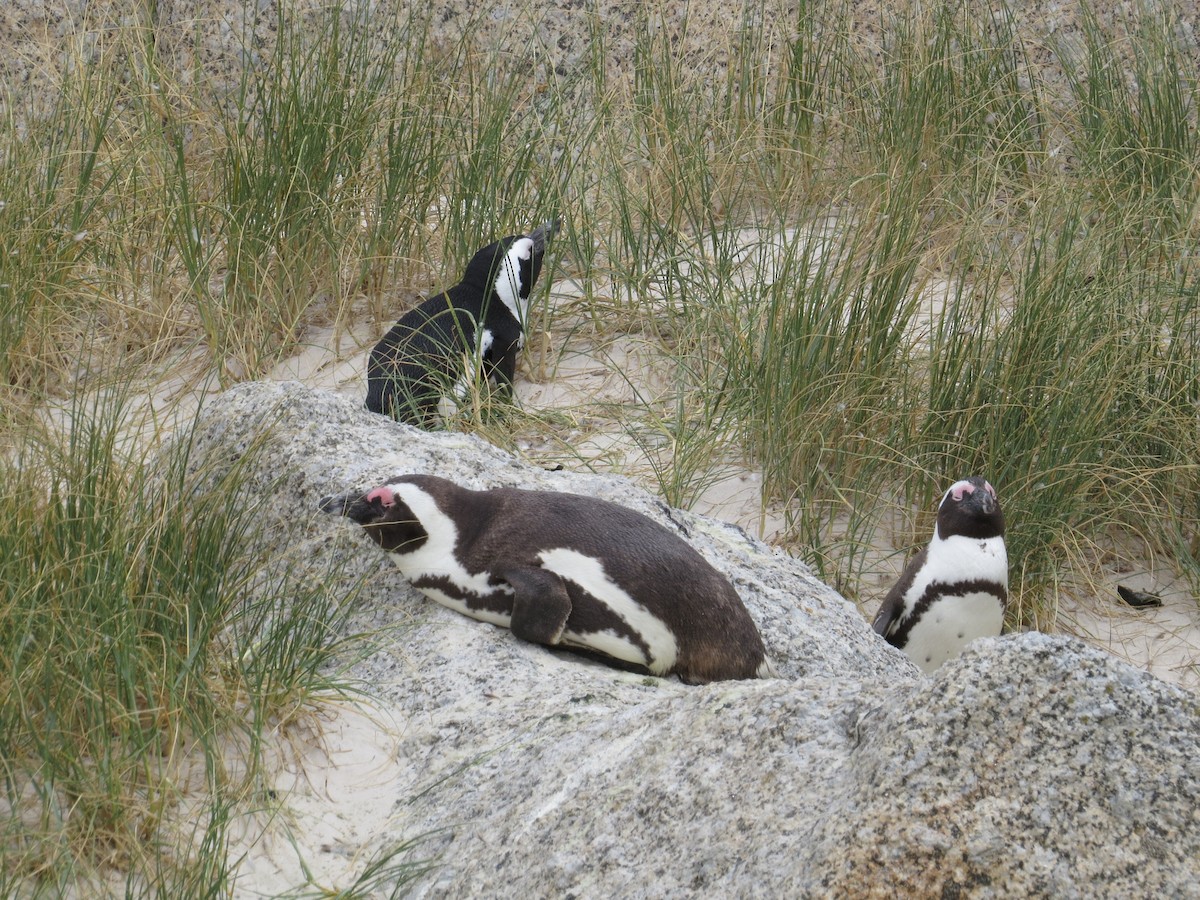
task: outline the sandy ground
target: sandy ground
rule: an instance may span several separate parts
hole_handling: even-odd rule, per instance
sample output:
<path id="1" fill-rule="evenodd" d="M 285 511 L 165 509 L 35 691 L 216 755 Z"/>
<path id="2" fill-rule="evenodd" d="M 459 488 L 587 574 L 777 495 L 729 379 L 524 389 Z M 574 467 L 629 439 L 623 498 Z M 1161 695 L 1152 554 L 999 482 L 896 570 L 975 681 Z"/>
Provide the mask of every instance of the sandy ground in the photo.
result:
<path id="1" fill-rule="evenodd" d="M 353 706 L 325 707 L 299 729 L 278 740 L 267 763 L 273 770 L 275 796 L 269 809 L 240 819 L 230 844 L 230 858 L 242 858 L 234 886 L 236 897 L 274 897 L 302 886 L 328 897 L 348 887 L 389 848 L 379 836 L 403 831 L 404 804 L 396 804 L 406 786 L 397 784 L 396 745 L 400 727 L 385 710 L 365 702 Z"/>
<path id="2" fill-rule="evenodd" d="M 278 737 L 275 789 L 277 804 L 267 812 L 248 814 L 230 851 L 243 857 L 235 890 L 238 897 L 276 896 L 301 886 L 306 890 L 343 889 L 365 869 L 396 811 L 395 798 L 402 789 L 394 763 L 394 744 L 403 727 L 382 709 L 341 706 L 323 709 L 309 726 Z M 607 339 L 601 345 L 578 329 L 560 347 L 543 335 L 545 354 L 530 354 L 532 371 L 519 371 L 516 393 L 524 410 L 559 410 L 568 424 L 557 437 L 517 437 L 517 451 L 539 465 L 551 462 L 627 474 L 656 491 L 655 465 L 662 467 L 670 445 L 635 436 L 618 424 L 613 405 L 628 409 L 670 387 L 670 374 L 657 366 L 651 343 L 630 335 Z M 1169 682 L 1200 692 L 1200 605 L 1183 584 L 1167 573 L 1112 563 L 1109 583 L 1059 598 L 1058 630 L 1080 637 Z M 362 323 L 338 334 L 331 328 L 311 329 L 298 352 L 267 375 L 272 380 L 294 380 L 360 401 L 364 394 L 366 360 L 377 330 Z M 705 475 L 692 509 L 736 524 L 769 542 L 783 532 L 786 511 L 763 500 L 759 473 L 734 465 Z M 201 398 L 219 387 L 201 374 L 200 360 L 180 367 L 141 402 L 159 425 L 190 415 Z M 904 564 L 901 553 L 883 546 L 869 560 L 860 592 L 862 613 L 867 620 Z M 1136 611 L 1117 600 L 1116 583 L 1159 594 L 1163 607 Z M 551 303 L 567 302 L 576 295 L 574 284 L 554 284 Z"/>

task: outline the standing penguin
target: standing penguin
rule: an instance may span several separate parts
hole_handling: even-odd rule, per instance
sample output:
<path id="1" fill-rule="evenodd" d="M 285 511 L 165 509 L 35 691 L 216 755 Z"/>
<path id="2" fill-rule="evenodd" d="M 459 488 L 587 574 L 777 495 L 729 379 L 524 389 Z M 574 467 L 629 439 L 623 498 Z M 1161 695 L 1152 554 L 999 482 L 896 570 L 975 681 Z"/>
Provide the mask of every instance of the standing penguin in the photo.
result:
<path id="1" fill-rule="evenodd" d="M 529 296 L 541 270 L 547 240 L 558 230 L 558 219 L 546 222 L 526 236 L 512 235 L 479 250 L 469 262 L 459 284 L 430 297 L 402 317 L 372 350 L 368 363 L 366 409 L 406 422 L 424 426 L 435 425 L 439 414 L 447 418 L 482 376 L 494 385 L 511 387 L 518 352 L 524 345 Z"/>
<path id="2" fill-rule="evenodd" d="M 1000 635 L 1007 598 L 1007 557 L 1004 539 L 1004 519 L 994 488 L 983 478 L 973 477 L 955 482 L 944 495 L 939 506 L 934 534 L 930 544 L 911 560 L 900 579 L 887 594 L 872 624 L 875 631 L 904 652 L 927 674 L 958 653 L 974 638 Z"/>
<path id="3" fill-rule="evenodd" d="M 434 601 L 473 618 L 507 628 L 525 641 L 588 652 L 620 666 L 664 677 L 673 674 L 688 683 L 773 676 L 758 629 L 730 582 L 678 535 L 636 511 L 593 497 L 561 492 L 512 489 L 470 490 L 436 476 L 410 475 L 394 478 L 368 492 L 326 497 L 320 508 L 356 521 L 387 554 L 411 584 Z"/>

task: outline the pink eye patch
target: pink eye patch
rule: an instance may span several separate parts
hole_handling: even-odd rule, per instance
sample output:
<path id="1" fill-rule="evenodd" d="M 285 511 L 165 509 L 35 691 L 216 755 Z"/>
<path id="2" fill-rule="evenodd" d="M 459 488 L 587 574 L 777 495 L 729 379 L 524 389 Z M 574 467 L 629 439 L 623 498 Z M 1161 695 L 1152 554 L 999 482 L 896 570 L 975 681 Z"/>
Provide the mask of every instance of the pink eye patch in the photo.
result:
<path id="1" fill-rule="evenodd" d="M 961 501 L 966 494 L 973 494 L 976 489 L 974 485 L 968 482 L 959 482 L 952 487 L 951 492 L 952 498 L 956 501 Z"/>
<path id="2" fill-rule="evenodd" d="M 373 489 L 365 496 L 366 502 L 371 503 L 378 501 L 385 509 L 395 503 L 395 495 L 391 488 L 386 486 L 381 486 Z"/>

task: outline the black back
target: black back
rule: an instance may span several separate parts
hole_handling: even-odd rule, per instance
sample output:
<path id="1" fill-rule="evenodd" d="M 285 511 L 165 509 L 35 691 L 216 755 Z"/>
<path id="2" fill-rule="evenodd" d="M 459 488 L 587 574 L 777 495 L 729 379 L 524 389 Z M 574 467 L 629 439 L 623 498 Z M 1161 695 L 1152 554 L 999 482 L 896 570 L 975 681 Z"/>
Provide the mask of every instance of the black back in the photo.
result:
<path id="1" fill-rule="evenodd" d="M 511 386 L 519 350 L 523 344 L 523 325 L 495 292 L 495 282 L 514 243 L 526 237 L 512 234 L 481 249 L 471 258 L 460 281 L 448 290 L 431 296 L 401 318 L 374 347 L 368 360 L 366 409 L 406 422 L 426 426 L 436 425 L 438 400 L 454 393 L 456 382 L 468 375 L 464 363 L 479 368 L 470 374 L 481 376 L 493 384 Z M 513 285 L 514 293 L 527 300 L 541 272 L 546 239 L 558 228 L 557 220 L 550 221 L 527 236 L 534 242 L 531 255 L 517 262 L 519 284 Z"/>

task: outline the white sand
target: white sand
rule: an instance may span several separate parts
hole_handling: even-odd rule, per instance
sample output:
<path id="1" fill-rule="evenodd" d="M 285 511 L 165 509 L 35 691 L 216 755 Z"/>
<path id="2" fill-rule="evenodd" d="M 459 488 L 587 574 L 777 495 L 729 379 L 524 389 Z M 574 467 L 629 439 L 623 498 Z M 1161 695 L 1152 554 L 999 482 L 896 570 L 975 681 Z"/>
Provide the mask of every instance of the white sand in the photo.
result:
<path id="1" fill-rule="evenodd" d="M 389 826 L 393 816 L 403 818 L 403 799 L 412 789 L 404 780 L 394 752 L 399 725 L 391 720 L 386 710 L 361 702 L 358 707 L 328 706 L 285 735 L 276 735 L 267 755 L 266 767 L 273 772 L 275 796 L 261 813 L 248 815 L 238 822 L 229 852 L 231 860 L 242 856 L 235 883 L 235 897 L 276 896 L 303 885 L 332 892 L 345 889 L 359 877 L 380 848 L 379 837 L 402 829 Z"/>

